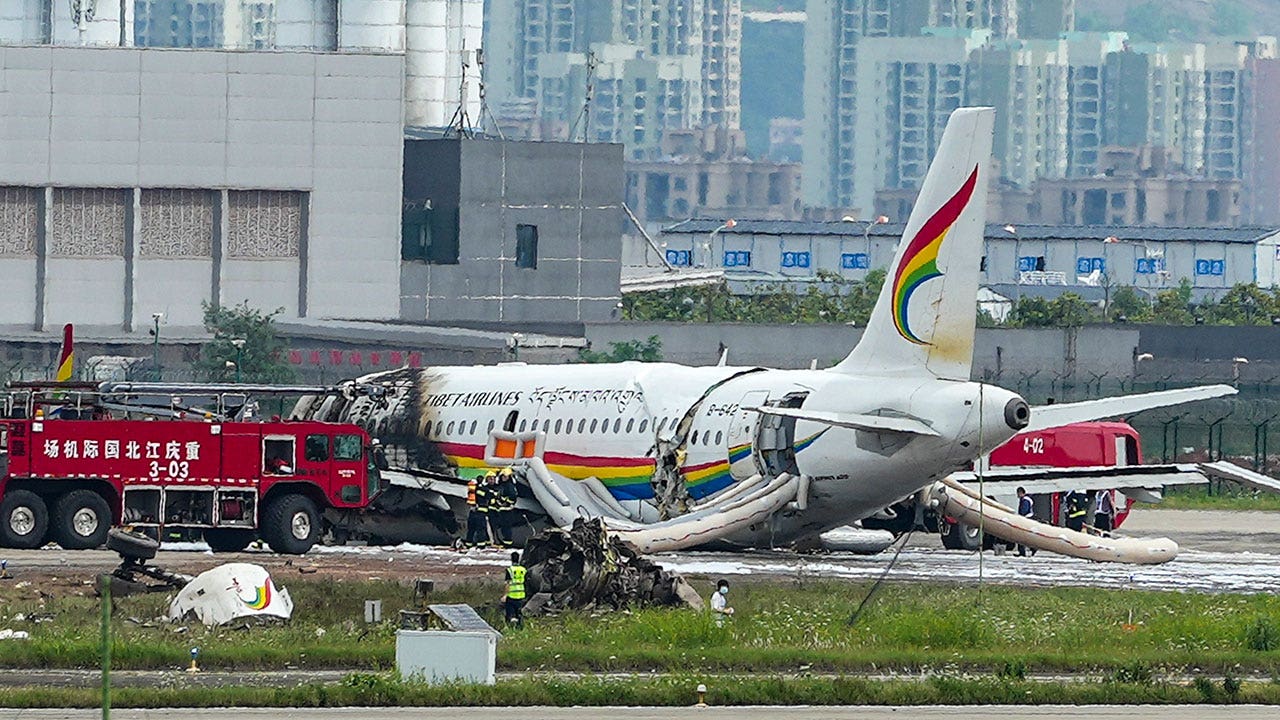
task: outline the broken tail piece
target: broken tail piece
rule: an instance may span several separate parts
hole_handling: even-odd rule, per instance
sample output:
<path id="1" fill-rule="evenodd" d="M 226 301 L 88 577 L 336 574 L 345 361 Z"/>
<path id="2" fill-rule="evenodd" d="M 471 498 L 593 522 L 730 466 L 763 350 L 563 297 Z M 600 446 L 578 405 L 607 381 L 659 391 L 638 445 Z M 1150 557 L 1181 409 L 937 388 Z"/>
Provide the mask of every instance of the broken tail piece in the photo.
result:
<path id="1" fill-rule="evenodd" d="M 867 327 L 857 347 L 833 370 L 849 373 L 920 375 L 929 374 L 939 378 L 968 381 L 972 362 L 978 283 L 985 231 L 987 192 L 995 112 L 992 108 L 961 108 L 952 113 L 911 215 Z"/>

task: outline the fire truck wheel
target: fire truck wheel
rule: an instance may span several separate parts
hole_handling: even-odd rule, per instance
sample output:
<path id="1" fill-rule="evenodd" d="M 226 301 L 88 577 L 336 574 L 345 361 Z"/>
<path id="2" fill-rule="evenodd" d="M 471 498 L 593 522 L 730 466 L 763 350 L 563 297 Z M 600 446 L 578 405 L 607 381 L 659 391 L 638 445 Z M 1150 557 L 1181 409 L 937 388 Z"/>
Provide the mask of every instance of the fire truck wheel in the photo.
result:
<path id="1" fill-rule="evenodd" d="M 256 533 L 251 530 L 228 528 L 211 528 L 205 530 L 203 534 L 205 541 L 214 553 L 225 552 L 241 552 L 256 538 Z"/>
<path id="2" fill-rule="evenodd" d="M 48 511 L 45 502 L 36 494 L 27 490 L 13 489 L 6 493 L 0 505 L 0 545 L 10 548 L 23 549 L 31 549 L 39 547 L 44 543 L 48 528 Z"/>
<path id="3" fill-rule="evenodd" d="M 321 535 L 320 516 L 314 503 L 303 495 L 286 495 L 271 502 L 267 507 L 260 524 L 260 534 L 274 552 L 285 554 L 304 554 L 314 546 Z"/>
<path id="4" fill-rule="evenodd" d="M 65 549 L 87 549 L 99 547 L 106 541 L 112 520 L 112 513 L 106 500 L 93 491 L 81 489 L 70 492 L 58 499 L 54 504 L 51 520 L 51 528 L 53 539 Z"/>

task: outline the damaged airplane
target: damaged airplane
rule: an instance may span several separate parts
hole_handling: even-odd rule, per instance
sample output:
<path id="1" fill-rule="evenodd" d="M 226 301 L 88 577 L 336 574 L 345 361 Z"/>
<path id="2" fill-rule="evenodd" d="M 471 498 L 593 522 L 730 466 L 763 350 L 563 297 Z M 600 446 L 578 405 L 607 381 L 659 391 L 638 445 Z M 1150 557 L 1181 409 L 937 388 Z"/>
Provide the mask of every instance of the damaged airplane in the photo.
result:
<path id="1" fill-rule="evenodd" d="M 720 544 L 772 547 L 810 542 L 821 533 L 873 515 L 942 481 L 1024 429 L 1050 427 L 1234 393 L 1226 386 L 1179 390 L 1033 409 L 1016 392 L 970 380 L 994 115 L 990 108 L 965 108 L 953 112 L 861 342 L 831 369 L 797 370 L 627 362 L 617 364 L 408 368 L 363 377 L 357 382 L 387 387 L 385 395 L 303 397 L 293 416 L 298 419 L 359 423 L 388 447 L 387 489 L 380 499 L 384 510 L 433 519 L 443 541 L 457 534 L 457 516 L 465 511 L 466 481 L 498 465 L 523 464 L 528 487 L 518 505 L 564 528 L 580 517 L 601 518 L 614 531 L 648 552 Z M 369 535 L 391 538 L 397 533 L 394 519 L 381 514 L 363 528 Z"/>

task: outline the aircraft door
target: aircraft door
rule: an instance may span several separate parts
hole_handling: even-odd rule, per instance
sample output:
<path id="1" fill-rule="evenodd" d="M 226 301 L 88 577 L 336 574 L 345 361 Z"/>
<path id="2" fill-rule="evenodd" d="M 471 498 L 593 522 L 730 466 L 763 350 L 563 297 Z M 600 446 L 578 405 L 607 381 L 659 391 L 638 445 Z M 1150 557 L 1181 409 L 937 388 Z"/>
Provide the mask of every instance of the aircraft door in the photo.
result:
<path id="1" fill-rule="evenodd" d="M 796 463 L 795 438 L 795 418 L 772 415 L 762 415 L 756 435 L 756 453 L 760 470 L 766 477 L 775 477 L 783 473 L 800 474 Z M 779 400 L 767 404 L 782 408 L 800 408 L 808 393 L 792 393 Z"/>
<path id="2" fill-rule="evenodd" d="M 738 408 L 731 421 L 726 440 L 726 450 L 729 458 L 731 475 L 735 481 L 745 480 L 760 472 L 754 459 L 753 444 L 756 425 L 760 414 L 756 412 L 742 409 L 748 407 L 759 407 L 767 403 L 769 394 L 765 389 L 746 393 L 739 403 Z"/>

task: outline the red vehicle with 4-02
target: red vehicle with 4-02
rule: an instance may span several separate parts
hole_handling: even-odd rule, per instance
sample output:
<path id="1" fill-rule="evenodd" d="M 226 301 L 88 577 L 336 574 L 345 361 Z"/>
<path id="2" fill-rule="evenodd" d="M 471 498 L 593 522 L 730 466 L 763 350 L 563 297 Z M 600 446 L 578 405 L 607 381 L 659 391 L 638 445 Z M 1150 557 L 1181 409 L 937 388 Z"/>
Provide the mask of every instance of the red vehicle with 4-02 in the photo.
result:
<path id="1" fill-rule="evenodd" d="M 364 509 L 380 490 L 379 474 L 372 460 L 369 436 L 356 425 L 309 422 L 210 422 L 206 421 L 45 418 L 38 413 L 35 418 L 0 418 L 0 547 L 35 548 L 51 540 L 70 550 L 101 546 L 112 524 L 160 530 L 175 527 L 200 529 L 214 551 L 241 551 L 259 536 L 276 552 L 299 554 L 308 551 L 323 535 L 326 512 Z"/>

